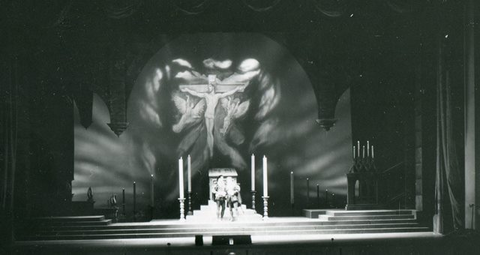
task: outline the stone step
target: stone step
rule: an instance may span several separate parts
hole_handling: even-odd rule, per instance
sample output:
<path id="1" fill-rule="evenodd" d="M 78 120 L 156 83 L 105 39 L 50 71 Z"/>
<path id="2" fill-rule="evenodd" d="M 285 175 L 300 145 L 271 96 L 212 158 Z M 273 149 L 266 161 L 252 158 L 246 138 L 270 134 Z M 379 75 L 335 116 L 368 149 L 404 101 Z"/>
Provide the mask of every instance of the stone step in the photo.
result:
<path id="1" fill-rule="evenodd" d="M 320 215 L 318 216 L 320 220 L 333 221 L 341 221 L 362 220 L 370 220 L 391 219 L 415 219 L 414 215 L 410 215 L 406 214 L 407 215 L 377 215 L 357 216 L 338 216 Z"/>
<path id="2" fill-rule="evenodd" d="M 104 226 L 109 225 L 113 222 L 112 221 L 111 219 L 105 219 L 107 220 L 97 221 L 73 221 L 53 222 L 39 222 L 31 224 L 39 227 L 43 227 L 54 226 L 52 227 L 61 226 Z"/>
<path id="3" fill-rule="evenodd" d="M 249 222 L 250 221 L 243 221 L 238 225 L 243 228 L 252 227 L 260 227 L 264 228 L 275 227 L 305 227 L 314 226 L 319 227 L 326 226 L 347 225 L 378 224 L 409 224 L 416 223 L 415 219 L 401 219 L 397 220 L 393 219 L 387 219 L 383 220 L 363 220 L 341 221 L 324 221 L 318 220 L 281 222 L 275 221 L 269 221 L 257 220 Z M 209 226 L 211 224 L 217 224 L 222 222 L 215 217 L 208 220 L 194 221 L 187 220 L 181 224 L 174 224 L 136 223 L 117 223 L 109 225 L 97 225 L 85 226 L 81 225 L 71 226 L 65 226 L 61 225 L 55 226 L 46 226 L 45 229 L 70 230 L 80 230 L 113 229 L 137 229 L 141 228 L 145 229 L 152 228 L 164 228 L 185 229 Z M 236 222 L 228 222 L 228 214 L 224 220 L 224 222 L 234 226 Z M 192 216 L 188 215 L 187 218 Z"/>
<path id="4" fill-rule="evenodd" d="M 32 221 L 39 222 L 86 222 L 101 221 L 105 220 L 105 216 L 101 215 L 96 215 L 92 216 L 61 216 L 41 217 L 36 217 L 31 219 Z"/>
<path id="5" fill-rule="evenodd" d="M 37 235 L 26 237 L 30 240 L 71 240 L 94 239 L 145 238 L 156 238 L 179 237 L 190 237 L 196 235 L 210 236 L 217 235 L 298 235 L 327 234 L 345 234 L 374 233 L 385 233 L 408 232 L 422 232 L 431 231 L 426 227 L 388 227 L 384 228 L 377 228 L 355 229 L 345 228 L 347 229 L 325 229 L 305 230 L 301 229 L 297 231 L 294 231 L 290 229 L 284 230 L 273 229 L 265 228 L 261 230 L 250 231 L 238 230 L 231 230 L 229 229 L 217 231 L 211 231 L 197 230 L 185 232 L 175 232 L 153 233 L 134 233 L 126 234 L 122 233 L 104 234 L 89 234 L 87 235 L 83 234 L 61 235 Z"/>
<path id="6" fill-rule="evenodd" d="M 185 232 L 198 231 L 211 232 L 228 230 L 235 231 L 241 230 L 244 231 L 259 231 L 265 229 L 264 227 L 257 227 L 253 226 L 249 227 L 235 226 L 226 222 L 226 224 L 201 227 L 183 228 L 145 228 L 129 229 L 131 228 L 119 229 L 109 228 L 93 230 L 48 230 L 38 231 L 37 233 L 41 235 L 72 235 L 81 233 L 86 235 L 91 234 L 96 234 L 107 233 L 105 234 L 122 233 L 128 234 L 135 233 L 155 233 L 178 232 Z M 404 223 L 400 224 L 396 223 L 397 224 L 370 224 L 348 225 L 313 226 L 280 226 L 270 227 L 267 229 L 276 230 L 289 230 L 293 231 L 333 229 L 359 229 L 382 228 L 403 227 L 401 228 L 412 227 L 418 227 L 418 223 Z"/>
<path id="7" fill-rule="evenodd" d="M 217 212 L 216 210 L 212 211 L 193 211 L 193 215 L 195 216 L 204 217 L 213 216 L 211 215 L 216 216 Z M 245 210 L 238 210 L 238 215 L 255 215 L 257 214 L 256 211 L 249 209 Z M 225 214 L 229 214 L 230 212 L 230 210 L 225 210 Z M 237 214 L 235 211 L 234 209 L 235 214 Z"/>
<path id="8" fill-rule="evenodd" d="M 326 211 L 327 216 L 328 215 L 337 216 L 369 216 L 390 215 L 413 215 L 415 211 L 411 210 L 378 210 L 358 211 L 347 211 L 341 210 L 343 211 L 337 211 L 330 210 Z"/>
<path id="9" fill-rule="evenodd" d="M 197 211 L 216 211 L 217 209 L 217 205 L 215 204 L 210 204 L 208 205 L 201 205 L 199 210 L 194 210 Z M 246 205 L 244 204 L 242 204 L 241 207 L 243 210 L 247 210 L 248 209 Z M 226 208 L 228 208 L 227 206 Z"/>
<path id="10" fill-rule="evenodd" d="M 188 215 L 186 218 L 187 221 L 204 222 L 216 222 L 220 220 L 216 217 L 216 215 L 210 215 L 206 216 L 202 215 L 201 216 L 193 215 Z M 253 214 L 241 215 L 243 214 L 236 216 L 235 214 L 235 221 L 249 222 L 254 221 L 260 221 L 264 218 L 261 215 L 257 214 Z M 227 221 L 231 220 L 231 218 L 230 214 L 225 214 L 223 218 L 223 221 Z"/>

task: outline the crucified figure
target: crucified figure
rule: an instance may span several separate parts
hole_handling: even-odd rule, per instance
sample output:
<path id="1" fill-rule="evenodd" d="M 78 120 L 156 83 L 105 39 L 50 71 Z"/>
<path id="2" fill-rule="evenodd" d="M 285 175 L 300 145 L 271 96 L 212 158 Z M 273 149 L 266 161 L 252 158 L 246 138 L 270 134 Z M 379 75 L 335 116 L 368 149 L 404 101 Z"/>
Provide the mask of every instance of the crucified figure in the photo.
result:
<path id="1" fill-rule="evenodd" d="M 220 99 L 230 96 L 243 88 L 238 86 L 231 90 L 224 93 L 215 94 L 215 87 L 216 83 L 215 80 L 215 76 L 209 76 L 208 83 L 208 92 L 199 92 L 192 90 L 188 88 L 180 88 L 180 91 L 188 93 L 196 97 L 204 98 L 206 103 L 206 109 L 204 114 L 207 132 L 207 142 L 210 154 L 211 157 L 213 154 L 214 138 L 213 134 L 215 111 L 216 107 Z"/>

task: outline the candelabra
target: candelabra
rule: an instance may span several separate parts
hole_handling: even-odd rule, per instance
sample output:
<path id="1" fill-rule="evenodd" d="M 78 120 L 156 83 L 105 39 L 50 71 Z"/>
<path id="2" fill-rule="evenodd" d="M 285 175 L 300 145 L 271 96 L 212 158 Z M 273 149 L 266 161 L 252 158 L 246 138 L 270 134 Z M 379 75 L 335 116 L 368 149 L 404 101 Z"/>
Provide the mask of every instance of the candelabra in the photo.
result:
<path id="1" fill-rule="evenodd" d="M 366 172 L 376 172 L 377 170 L 375 165 L 374 154 L 374 145 L 370 146 L 370 144 L 368 140 L 367 142 L 367 147 L 363 146 L 362 147 L 362 153 L 360 153 L 360 142 L 358 142 L 358 147 L 353 146 L 353 162 L 349 172 L 351 173 Z"/>
<path id="2" fill-rule="evenodd" d="M 367 141 L 366 145 L 361 146 L 360 141 L 357 141 L 357 147 L 353 145 L 353 163 L 347 175 L 347 182 L 348 188 L 346 209 L 349 210 L 375 209 L 379 207 L 378 202 L 378 179 L 379 174 L 375 165 L 375 160 L 374 145 L 370 146 L 370 142 Z M 357 188 L 359 192 L 355 192 Z"/>

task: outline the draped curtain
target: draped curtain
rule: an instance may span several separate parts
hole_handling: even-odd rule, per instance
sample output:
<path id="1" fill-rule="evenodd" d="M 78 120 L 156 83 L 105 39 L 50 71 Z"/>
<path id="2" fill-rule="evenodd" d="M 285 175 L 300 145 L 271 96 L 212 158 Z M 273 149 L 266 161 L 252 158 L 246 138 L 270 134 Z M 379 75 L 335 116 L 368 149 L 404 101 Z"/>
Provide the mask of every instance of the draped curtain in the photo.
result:
<path id="1" fill-rule="evenodd" d="M 454 230 L 463 228 L 463 207 L 461 202 L 462 192 L 462 174 L 459 165 L 455 138 L 453 134 L 453 120 L 452 111 L 453 107 L 452 100 L 452 92 L 449 72 L 445 66 L 445 46 L 440 39 L 438 56 L 437 85 L 437 136 L 436 169 L 435 196 L 436 204 L 434 220 L 434 231 L 440 233 L 448 232 L 447 226 L 453 226 Z M 450 222 L 447 221 L 450 214 L 452 218 Z M 450 211 L 447 211 L 447 205 L 450 205 Z"/>
<path id="2" fill-rule="evenodd" d="M 0 235 L 2 236 L 1 241 L 5 243 L 9 243 L 13 241 L 13 225 L 14 203 L 14 187 L 16 167 L 17 132 L 17 104 L 18 88 L 17 61 L 14 59 L 9 62 L 5 62 L 1 63 L 2 71 L 4 74 L 0 80 L 0 119 L 1 149 L 0 153 L 2 182 L 1 183 L 1 228 Z"/>

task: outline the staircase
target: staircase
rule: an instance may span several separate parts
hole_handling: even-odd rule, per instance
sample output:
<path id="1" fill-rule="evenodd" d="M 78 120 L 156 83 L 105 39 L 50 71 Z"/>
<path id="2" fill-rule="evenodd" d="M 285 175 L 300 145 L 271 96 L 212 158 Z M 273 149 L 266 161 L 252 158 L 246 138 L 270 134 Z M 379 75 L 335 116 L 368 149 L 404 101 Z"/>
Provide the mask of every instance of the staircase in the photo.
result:
<path id="1" fill-rule="evenodd" d="M 217 217 L 217 206 L 215 202 L 209 199 L 207 205 L 201 205 L 200 210 L 194 210 L 192 215 L 187 215 L 186 217 L 187 221 L 200 222 L 208 222 L 220 220 Z M 234 219 L 231 218 L 231 213 L 229 208 L 226 206 L 223 220 L 238 221 L 242 222 L 261 221 L 262 219 L 262 215 L 258 214 L 255 210 L 251 209 L 247 209 L 243 203 L 237 211 L 233 210 Z"/>
<path id="2" fill-rule="evenodd" d="M 374 233 L 407 232 L 430 231 L 430 227 L 423 226 L 417 221 L 416 212 L 415 210 L 357 210 L 353 211 L 341 210 L 304 210 L 306 216 L 310 218 L 317 218 L 322 222 L 330 223 L 337 226 L 337 228 L 350 229 L 354 233 Z"/>
<path id="3" fill-rule="evenodd" d="M 149 222 L 113 223 L 101 216 L 51 217 L 32 219 L 32 223 L 27 226 L 19 237 L 20 240 L 74 240 L 97 239 L 165 238 L 180 237 L 193 237 L 197 235 L 209 236 L 238 235 L 264 236 L 273 235 L 320 235 L 375 233 L 422 232 L 431 232 L 430 228 L 421 225 L 417 222 L 415 211 L 409 210 L 344 211 L 330 210 L 310 210 L 310 215 L 316 218 L 296 217 L 269 218 L 261 221 L 261 216 L 244 208 L 244 214 L 240 213 L 238 220 L 231 222 L 227 212 L 224 220 L 217 220 L 216 215 L 216 205 L 212 203 L 189 215 L 186 220 L 156 220 Z"/>

